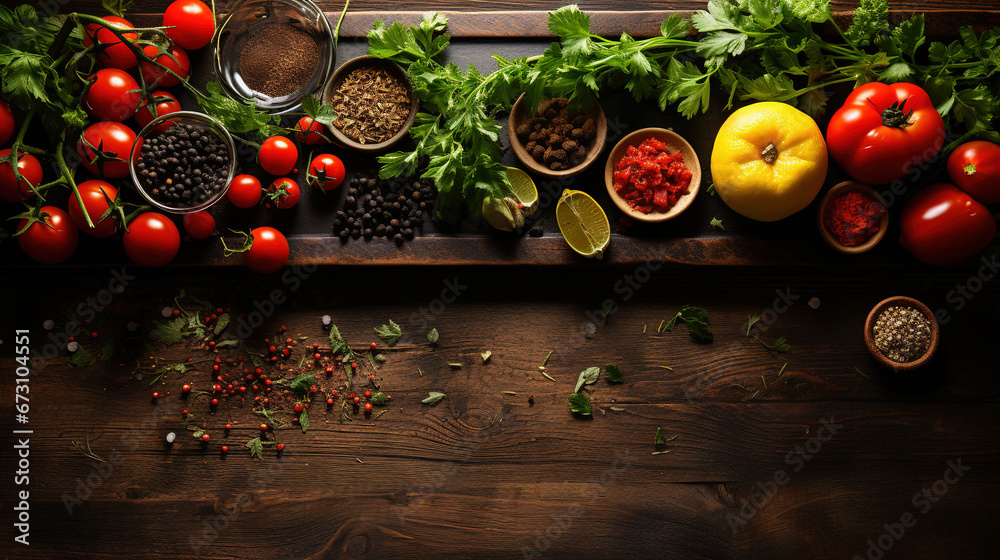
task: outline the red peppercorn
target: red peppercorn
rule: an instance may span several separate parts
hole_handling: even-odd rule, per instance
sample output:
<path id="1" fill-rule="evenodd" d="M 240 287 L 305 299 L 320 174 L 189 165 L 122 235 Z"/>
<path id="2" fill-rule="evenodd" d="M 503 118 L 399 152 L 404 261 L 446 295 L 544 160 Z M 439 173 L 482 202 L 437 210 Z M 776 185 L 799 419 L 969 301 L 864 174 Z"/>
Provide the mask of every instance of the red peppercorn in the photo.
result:
<path id="1" fill-rule="evenodd" d="M 263 422 L 260 426 L 260 431 L 265 432 L 269 429 L 268 428 L 267 424 L 263 424 Z"/>
<path id="2" fill-rule="evenodd" d="M 301 403 L 297 403 L 294 407 L 295 412 L 302 412 L 303 408 L 304 408 L 302 404 Z"/>
<path id="3" fill-rule="evenodd" d="M 374 380 L 375 378 L 374 374 L 371 374 L 366 377 L 370 380 Z"/>
<path id="4" fill-rule="evenodd" d="M 188 414 L 188 410 L 187 409 L 183 409 L 181 413 L 183 414 L 181 415 L 186 415 Z"/>
<path id="5" fill-rule="evenodd" d="M 325 372 L 329 375 L 333 373 L 334 369 L 332 366 L 328 366 L 327 368 L 326 366 Z"/>
<path id="6" fill-rule="evenodd" d="M 232 384 L 228 384 L 228 390 L 233 390 L 233 386 Z"/>
<path id="7" fill-rule="evenodd" d="M 202 436 L 202 440 L 207 443 L 210 439 L 210 435 L 208 433 L 204 433 Z"/>
<path id="8" fill-rule="evenodd" d="M 221 451 L 223 454 L 228 453 L 228 446 L 223 445 L 221 448 Z"/>
<path id="9" fill-rule="evenodd" d="M 352 369 L 357 369 L 358 367 L 358 366 L 357 362 L 352 362 L 351 365 Z"/>
<path id="10" fill-rule="evenodd" d="M 371 391 L 369 390 L 365 390 L 364 395 L 366 398 L 370 398 L 371 396 Z"/>
<path id="11" fill-rule="evenodd" d="M 360 402 L 360 398 L 358 397 L 354 397 L 353 401 L 356 405 L 357 404 Z"/>
<path id="12" fill-rule="evenodd" d="M 350 398 L 354 398 L 356 394 L 353 392 L 347 397 Z"/>
<path id="13" fill-rule="evenodd" d="M 221 308 L 217 308 L 216 313 L 221 314 L 223 313 L 223 309 L 220 307 Z"/>
<path id="14" fill-rule="evenodd" d="M 253 375 L 251 374 L 249 374 L 244 378 L 248 381 L 252 381 L 253 379 Z"/>
<path id="15" fill-rule="evenodd" d="M 99 334 L 95 331 L 91 333 L 92 338 L 96 338 L 98 335 Z"/>
<path id="16" fill-rule="evenodd" d="M 338 394 L 338 390 L 333 390 L 330 394 L 334 396 Z"/>
<path id="17" fill-rule="evenodd" d="M 310 392 L 313 393 L 319 392 L 318 391 L 318 387 L 315 385 L 311 385 L 310 388 Z"/>
<path id="18" fill-rule="evenodd" d="M 180 310 L 178 309 L 174 309 L 172 313 L 174 316 L 178 316 L 180 314 Z"/>
<path id="19" fill-rule="evenodd" d="M 282 443 L 278 443 L 276 447 L 277 451 L 281 452 L 284 448 L 284 444 Z"/>
<path id="20" fill-rule="evenodd" d="M 372 403 L 366 403 L 365 406 L 365 411 L 367 412 L 371 412 L 373 406 Z"/>
<path id="21" fill-rule="evenodd" d="M 209 347 L 214 348 L 216 344 L 215 341 L 210 341 L 208 345 Z"/>
<path id="22" fill-rule="evenodd" d="M 293 345 L 293 339 L 289 338 L 287 339 L 286 340 L 286 345 L 289 346 Z"/>
<path id="23" fill-rule="evenodd" d="M 262 373 L 262 369 L 258 367 L 255 370 L 255 374 L 257 375 L 261 375 Z"/>
<path id="24" fill-rule="evenodd" d="M 232 428 L 232 424 L 228 423 L 225 425 L 225 429 L 227 430 L 231 430 Z"/>
<path id="25" fill-rule="evenodd" d="M 211 401 L 211 404 L 213 407 L 218 405 L 219 402 L 217 398 L 213 398 Z"/>
<path id="26" fill-rule="evenodd" d="M 278 329 L 278 333 L 282 333 L 285 332 L 286 328 L 284 325 L 280 325 Z"/>
<path id="27" fill-rule="evenodd" d="M 265 397 L 263 400 L 263 404 L 268 405 L 270 401 L 269 402 L 269 398 Z"/>
<path id="28" fill-rule="evenodd" d="M 315 360 L 320 360 L 322 357 L 320 353 L 315 353 L 313 357 L 314 357 Z"/>
<path id="29" fill-rule="evenodd" d="M 319 343 L 318 342 L 314 342 L 312 345 L 313 348 L 317 348 L 319 347 Z"/>
<path id="30" fill-rule="evenodd" d="M 241 386 L 239 389 L 241 393 L 245 393 L 246 392 L 246 388 L 245 386 Z"/>
<path id="31" fill-rule="evenodd" d="M 220 392 L 222 389 L 221 385 L 217 384 L 216 383 L 213 387 L 213 391 L 216 392 Z"/>
<path id="32" fill-rule="evenodd" d="M 211 320 L 216 320 L 218 316 L 215 314 L 211 314 L 208 319 Z"/>
<path id="33" fill-rule="evenodd" d="M 275 348 L 277 347 L 273 346 L 274 345 L 270 346 L 268 350 L 269 350 L 270 353 L 275 353 L 277 349 Z"/>
<path id="34" fill-rule="evenodd" d="M 286 357 L 290 356 L 290 351 L 288 348 L 284 348 L 282 352 Z"/>
<path id="35" fill-rule="evenodd" d="M 267 386 L 271 386 L 273 383 L 274 382 L 270 379 L 265 379 L 265 383 Z"/>
<path id="36" fill-rule="evenodd" d="M 71 336 L 67 338 L 69 339 L 68 340 L 72 342 L 73 341 L 75 341 L 75 337 Z"/>
<path id="37" fill-rule="evenodd" d="M 189 393 L 191 390 L 191 386 L 188 384 L 184 384 L 182 387 L 182 392 L 185 393 Z"/>
<path id="38" fill-rule="evenodd" d="M 155 391 L 152 393 L 152 397 L 153 399 L 157 399 L 160 397 L 160 393 Z"/>
<path id="39" fill-rule="evenodd" d="M 333 405 L 334 403 L 334 399 L 332 398 L 328 398 L 326 402 L 327 402 L 328 405 Z"/>
<path id="40" fill-rule="evenodd" d="M 218 372 L 220 371 L 220 367 L 219 364 L 215 364 L 214 366 L 213 364 L 213 370 L 214 372 Z"/>

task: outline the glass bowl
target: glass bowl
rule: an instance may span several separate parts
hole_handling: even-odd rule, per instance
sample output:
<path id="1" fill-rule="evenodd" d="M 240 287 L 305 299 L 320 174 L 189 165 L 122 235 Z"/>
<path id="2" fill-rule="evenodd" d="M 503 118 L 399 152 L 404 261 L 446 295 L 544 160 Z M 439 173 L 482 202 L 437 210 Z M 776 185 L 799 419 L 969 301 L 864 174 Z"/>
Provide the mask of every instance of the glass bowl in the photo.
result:
<path id="1" fill-rule="evenodd" d="M 129 163 L 130 177 L 137 190 L 153 206 L 168 213 L 183 214 L 205 210 L 224 197 L 236 172 L 236 148 L 232 137 L 221 122 L 207 115 L 191 111 L 181 111 L 162 115 L 154 119 L 141 130 L 131 149 Z M 206 134 L 218 139 L 221 153 L 209 153 L 203 139 Z M 186 153 L 181 154 L 177 142 L 191 143 L 184 148 Z M 178 156 L 189 158 L 187 162 L 173 159 Z M 207 176 L 214 170 L 214 176 Z"/>
<path id="2" fill-rule="evenodd" d="M 237 3 L 221 23 L 213 39 L 215 74 L 226 95 L 236 100 L 252 99 L 260 110 L 277 114 L 296 110 L 304 98 L 313 94 L 327 81 L 335 61 L 335 43 L 332 29 L 324 12 L 311 0 L 244 0 Z M 288 25 L 309 36 L 316 44 L 316 66 L 311 76 L 292 90 L 291 85 L 281 82 L 290 75 L 287 57 L 294 50 Z M 259 45 L 249 40 L 257 33 L 269 34 L 276 47 L 272 49 L 262 48 L 268 39 L 261 38 Z M 265 63 L 253 67 L 254 50 L 259 52 L 256 57 L 266 59 Z M 284 26 L 269 32 L 267 27 L 275 24 Z M 258 82 L 259 89 L 254 89 L 248 82 Z M 303 79 L 307 71 L 304 67 L 301 71 Z M 245 53 L 248 61 L 242 61 Z"/>

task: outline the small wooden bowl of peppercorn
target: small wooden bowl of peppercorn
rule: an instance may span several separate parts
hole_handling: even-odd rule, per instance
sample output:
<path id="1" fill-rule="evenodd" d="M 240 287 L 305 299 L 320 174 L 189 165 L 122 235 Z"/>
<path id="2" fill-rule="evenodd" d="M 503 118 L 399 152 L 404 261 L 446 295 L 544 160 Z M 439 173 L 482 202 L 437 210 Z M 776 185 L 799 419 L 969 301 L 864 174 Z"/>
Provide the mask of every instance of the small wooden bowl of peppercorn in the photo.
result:
<path id="1" fill-rule="evenodd" d="M 838 251 L 847 254 L 859 254 L 870 250 L 884 238 L 888 227 L 888 218 L 887 205 L 879 193 L 869 186 L 852 181 L 845 181 L 834 186 L 822 199 L 818 211 L 818 226 L 822 237 L 826 243 Z"/>
<path id="2" fill-rule="evenodd" d="M 592 107 L 571 108 L 566 98 L 542 99 L 534 115 L 529 115 L 523 93 L 512 107 L 508 125 L 508 135 L 511 147 L 519 161 L 532 172 L 545 177 L 560 178 L 574 176 L 582 172 L 597 160 L 603 148 L 607 135 L 607 124 L 604 110 L 596 100 Z"/>
<path id="3" fill-rule="evenodd" d="M 699 191 L 702 175 L 700 161 L 693 147 L 682 137 L 671 130 L 660 128 L 645 128 L 633 132 L 624 137 L 611 151 L 605 169 L 605 183 L 609 194 L 616 205 L 623 213 L 635 220 L 652 223 L 666 221 L 679 215 L 691 205 Z M 677 164 L 681 164 L 690 175 L 689 182 L 686 188 L 687 192 L 676 197 L 671 205 L 665 210 L 655 204 L 632 206 L 615 186 L 616 167 L 629 152 L 630 147 L 640 148 L 646 146 L 653 147 L 652 143 L 663 146 L 663 150 L 668 156 L 678 158 Z M 668 177 L 673 177 L 682 170 L 679 166 L 672 172 L 668 167 Z M 683 185 L 682 180 L 677 174 L 678 187 Z"/>
<path id="4" fill-rule="evenodd" d="M 871 355 L 879 364 L 896 372 L 906 372 L 922 367 L 933 357 L 939 345 L 940 337 L 939 325 L 932 311 L 924 304 L 912 298 L 903 296 L 894 296 L 879 302 L 868 315 L 865 323 L 864 336 L 866 345 Z"/>
<path id="5" fill-rule="evenodd" d="M 324 89 L 323 103 L 331 106 L 338 116 L 332 126 L 328 127 L 335 143 L 347 148 L 366 153 L 382 152 L 391 148 L 404 138 L 415 120 L 418 109 L 418 99 L 410 84 L 405 70 L 393 61 L 371 56 L 361 56 L 348 61 L 338 68 L 329 79 Z"/>

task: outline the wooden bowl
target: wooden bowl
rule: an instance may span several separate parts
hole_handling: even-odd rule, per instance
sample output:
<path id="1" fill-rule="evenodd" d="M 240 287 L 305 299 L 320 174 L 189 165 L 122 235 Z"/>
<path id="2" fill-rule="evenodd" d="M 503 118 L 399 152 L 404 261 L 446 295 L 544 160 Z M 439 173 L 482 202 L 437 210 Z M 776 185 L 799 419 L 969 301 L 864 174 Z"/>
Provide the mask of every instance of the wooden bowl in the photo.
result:
<path id="1" fill-rule="evenodd" d="M 938 323 L 932 311 L 924 304 L 912 298 L 903 296 L 894 296 L 879 302 L 870 312 L 865 320 L 864 335 L 865 343 L 872 357 L 881 365 L 896 372 L 905 372 L 919 368 L 928 363 L 937 350 L 940 340 L 940 331 Z M 914 308 L 920 311 L 930 321 L 931 339 L 927 351 L 920 357 L 910 362 L 896 362 L 885 356 L 876 346 L 873 333 L 873 327 L 878 316 L 886 309 L 894 306 L 905 306 Z"/>
<path id="2" fill-rule="evenodd" d="M 510 145 L 519 161 L 531 171 L 539 175 L 552 178 L 561 178 L 574 176 L 582 172 L 596 161 L 603 149 L 607 135 L 607 123 L 605 114 L 600 104 L 595 102 L 595 107 L 586 112 L 595 119 L 596 135 L 590 144 L 586 158 L 576 166 L 563 170 L 553 170 L 535 160 L 517 136 L 516 127 L 527 119 L 524 93 L 522 94 L 512 107 L 508 124 L 508 134 Z"/>
<path id="3" fill-rule="evenodd" d="M 605 183 L 609 194 L 618 208 L 630 218 L 645 222 L 662 222 L 676 217 L 689 207 L 699 191 L 702 173 L 698 157 L 691 145 L 682 137 L 672 131 L 661 128 L 644 128 L 628 134 L 616 145 L 609 155 L 605 168 Z M 625 200 L 616 192 L 613 182 L 614 166 L 625 153 L 629 146 L 637 146 L 650 137 L 664 142 L 670 153 L 681 152 L 685 166 L 692 174 L 691 182 L 688 188 L 688 194 L 681 196 L 673 207 L 664 212 L 656 210 L 648 214 L 643 213 L 631 208 Z"/>
<path id="4" fill-rule="evenodd" d="M 344 134 L 334 126 L 327 127 L 335 142 L 347 148 L 362 152 L 371 153 L 388 150 L 404 138 L 414 122 L 418 109 L 418 99 L 409 81 L 404 69 L 394 62 L 372 56 L 362 56 L 349 60 L 336 70 L 327 82 L 323 92 L 323 103 L 330 104 L 334 93 L 344 79 L 353 71 L 358 68 L 365 67 L 383 68 L 390 74 L 406 83 L 410 92 L 410 111 L 401 128 L 390 138 L 382 142 L 373 144 L 362 144 Z"/>
<path id="5" fill-rule="evenodd" d="M 878 192 L 869 186 L 852 181 L 845 181 L 834 186 L 821 200 L 818 211 L 818 225 L 820 233 L 825 242 L 838 251 L 847 254 L 859 254 L 870 250 L 884 238 L 888 227 L 889 219 L 886 202 Z M 866 195 L 876 200 L 884 210 L 879 223 L 879 230 L 869 239 L 865 243 L 850 247 L 842 245 L 827 228 L 824 223 L 828 205 L 830 201 L 839 196 L 851 192 L 858 192 Z"/>

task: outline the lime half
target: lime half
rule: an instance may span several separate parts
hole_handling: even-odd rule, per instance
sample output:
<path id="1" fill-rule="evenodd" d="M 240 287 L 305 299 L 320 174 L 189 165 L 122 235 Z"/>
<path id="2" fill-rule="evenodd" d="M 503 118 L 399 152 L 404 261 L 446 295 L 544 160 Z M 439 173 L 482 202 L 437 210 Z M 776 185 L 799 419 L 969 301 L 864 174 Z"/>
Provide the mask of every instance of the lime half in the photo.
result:
<path id="1" fill-rule="evenodd" d="M 566 189 L 562 194 L 556 208 L 556 216 L 559 228 L 564 238 L 571 248 L 584 257 L 602 259 L 604 250 L 609 246 L 611 232 L 609 222 L 605 213 L 598 203 L 588 194 L 584 192 Z"/>
<path id="2" fill-rule="evenodd" d="M 511 187 L 512 193 L 517 201 L 524 206 L 520 209 L 524 215 L 530 215 L 534 214 L 538 206 L 538 194 L 536 186 L 530 176 L 524 171 L 518 168 L 512 167 L 506 167 L 506 177 Z"/>

